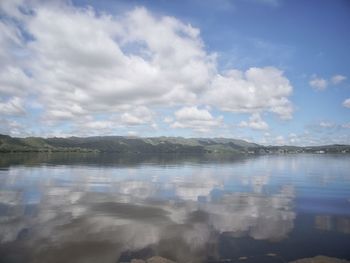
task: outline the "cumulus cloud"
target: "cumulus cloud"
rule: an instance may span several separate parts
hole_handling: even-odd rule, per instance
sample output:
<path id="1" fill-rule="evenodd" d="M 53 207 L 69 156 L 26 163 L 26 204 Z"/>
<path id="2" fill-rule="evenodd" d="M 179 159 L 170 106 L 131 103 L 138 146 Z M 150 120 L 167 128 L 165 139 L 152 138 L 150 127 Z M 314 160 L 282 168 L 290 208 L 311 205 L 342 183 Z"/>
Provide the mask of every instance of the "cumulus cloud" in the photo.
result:
<path id="1" fill-rule="evenodd" d="M 347 77 L 342 75 L 334 75 L 331 79 L 332 84 L 336 85 L 339 84 L 347 79 Z"/>
<path id="2" fill-rule="evenodd" d="M 222 73 L 217 68 L 216 54 L 208 52 L 200 36 L 200 30 L 173 17 L 165 16 L 155 16 L 146 9 L 141 7 L 119 15 L 96 12 L 93 8 L 76 7 L 65 2 L 15 1 L 5 1 L 0 6 L 1 12 L 8 18 L 0 20 L 0 62 L 3 69 L 0 74 L 0 98 L 3 112 L 13 112 L 6 103 L 17 98 L 27 101 L 29 97 L 41 106 L 41 119 L 46 122 L 51 121 L 72 123 L 88 117 L 92 118 L 101 113 L 120 116 L 121 123 L 128 125 L 157 125 L 153 120 L 154 114 L 147 111 L 151 107 L 166 108 L 185 107 L 194 109 L 193 105 L 209 105 L 222 111 L 260 113 L 266 111 L 274 113 L 284 119 L 290 119 L 294 110 L 289 99 L 293 89 L 283 72 L 274 67 L 258 68 L 251 68 L 244 72 L 236 70 L 232 70 Z M 223 122 L 220 117 L 205 120 L 201 119 L 191 123 L 177 119 L 173 126 L 191 128 L 204 131 Z M 92 126 L 103 127 L 97 119 L 90 122 Z M 206 128 L 199 128 L 199 120 Z M 20 110 L 28 111 L 25 107 Z"/>
<path id="3" fill-rule="evenodd" d="M 224 117 L 220 116 L 216 118 L 212 116 L 212 115 L 208 110 L 204 109 L 200 109 L 196 107 L 185 107 L 175 112 L 175 121 L 171 125 L 172 128 L 183 128 L 192 129 L 196 131 L 202 132 L 206 132 L 223 124 L 223 118 Z"/>
<path id="4" fill-rule="evenodd" d="M 328 81 L 326 79 L 320 78 L 315 75 L 313 75 L 309 82 L 309 84 L 313 89 L 321 91 L 326 89 L 328 85 Z"/>
<path id="5" fill-rule="evenodd" d="M 154 17 L 144 8 L 137 8 L 118 20 L 105 15 L 99 16 L 90 9 L 61 11 L 46 9 L 39 9 L 36 16 L 30 22 L 29 29 L 36 39 L 29 46 L 37 54 L 38 59 L 34 69 L 34 74 L 40 85 L 49 87 L 42 92 L 41 99 L 51 108 L 57 108 L 62 109 L 62 101 L 66 106 L 66 112 L 73 106 L 78 105 L 88 113 L 102 111 L 119 111 L 121 106 L 130 105 L 143 105 L 156 104 L 165 105 L 183 103 L 189 103 L 195 100 L 198 92 L 207 86 L 213 66 L 212 58 L 203 49 L 198 30 L 173 18 L 165 17 L 158 19 Z"/>
<path id="6" fill-rule="evenodd" d="M 347 108 L 350 108 L 350 98 L 349 98 L 345 100 L 344 101 L 342 105 Z"/>
<path id="7" fill-rule="evenodd" d="M 141 106 L 136 108 L 135 108 L 127 112 L 124 112 L 121 116 L 121 122 L 127 125 L 139 125 L 153 122 L 154 113 L 152 111 L 147 108 L 143 106 Z"/>
<path id="8" fill-rule="evenodd" d="M 292 116 L 293 108 L 291 103 L 288 98 L 291 94 L 293 89 L 288 79 L 284 77 L 282 71 L 274 67 L 267 67 L 263 68 L 251 68 L 244 72 L 236 70 L 232 70 L 228 71 L 223 74 L 217 74 L 213 80 L 212 87 L 206 94 L 206 100 L 210 103 L 225 111 L 236 112 L 256 112 L 269 111 L 277 114 L 283 119 L 290 119 Z"/>
<path id="9" fill-rule="evenodd" d="M 33 40 L 24 48 L 34 54 L 33 65 L 30 69 L 34 80 L 36 89 L 40 90 L 40 99 L 46 106 L 48 111 L 60 112 L 58 117 L 76 115 L 72 108 L 80 107 L 86 113 L 101 111 L 118 111 L 121 106 L 133 104 L 140 105 L 189 103 L 194 100 L 202 89 L 206 88 L 211 74 L 214 70 L 214 57 L 204 51 L 203 44 L 199 36 L 199 30 L 185 24 L 174 18 L 168 17 L 155 18 L 145 8 L 138 8 L 117 19 L 108 15 L 98 15 L 91 9 L 81 9 L 70 7 L 59 9 L 46 6 L 35 8 L 35 14 L 26 17 L 27 21 L 26 27 Z M 26 78 L 20 70 L 9 68 L 10 74 L 5 74 L 7 79 L 1 78 L 2 90 L 10 90 L 9 86 L 16 87 L 25 82 Z M 9 39 L 19 41 L 17 35 L 13 34 L 8 30 Z M 21 80 L 19 84 L 12 82 Z M 5 86 L 3 82 L 10 83 Z"/>
<path id="10" fill-rule="evenodd" d="M 259 113 L 255 113 L 250 116 L 248 123 L 247 121 L 243 121 L 239 123 L 239 127 L 248 127 L 255 130 L 267 130 L 269 127 L 267 123 L 262 119 Z"/>
<path id="11" fill-rule="evenodd" d="M 347 77 L 339 74 L 332 76 L 329 80 L 319 77 L 316 75 L 312 75 L 310 80 L 309 83 L 309 84 L 313 89 L 321 91 L 326 89 L 327 88 L 329 84 L 336 85 L 340 84 L 341 83 L 346 80 Z"/>

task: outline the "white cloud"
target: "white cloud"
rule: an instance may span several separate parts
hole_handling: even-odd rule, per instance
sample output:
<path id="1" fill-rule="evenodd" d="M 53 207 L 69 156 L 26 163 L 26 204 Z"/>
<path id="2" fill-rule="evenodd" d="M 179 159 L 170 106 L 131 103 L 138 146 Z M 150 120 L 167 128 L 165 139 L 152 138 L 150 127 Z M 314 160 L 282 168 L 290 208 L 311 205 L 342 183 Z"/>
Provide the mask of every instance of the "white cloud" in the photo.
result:
<path id="1" fill-rule="evenodd" d="M 348 123 L 346 123 L 342 125 L 342 128 L 350 129 L 350 122 Z"/>
<path id="2" fill-rule="evenodd" d="M 173 122 L 173 118 L 172 118 L 168 116 L 164 118 L 163 121 L 168 124 L 172 122 Z"/>
<path id="3" fill-rule="evenodd" d="M 73 123 L 71 126 L 71 130 L 70 135 L 68 133 L 68 136 L 91 136 L 108 135 L 112 135 L 114 130 L 118 127 L 119 123 L 117 121 L 110 118 L 104 119 L 98 119 L 91 116 L 82 116 L 81 118 L 77 118 Z M 55 127 L 55 121 L 51 124 Z M 63 134 L 64 137 L 67 137 L 67 135 Z"/>
<path id="4" fill-rule="evenodd" d="M 24 132 L 26 127 L 20 123 L 19 123 L 16 121 L 15 120 L 3 119 L 0 118 L 0 124 L 1 122 L 0 129 L 0 134 L 8 134 L 12 136 L 22 136 L 24 135 L 23 130 Z M 31 134 L 25 133 L 26 136 L 30 135 Z"/>
<path id="5" fill-rule="evenodd" d="M 46 118 L 61 119 L 68 119 L 98 112 L 121 112 L 132 105 L 174 105 L 194 102 L 200 92 L 207 88 L 211 76 L 215 70 L 215 56 L 207 53 L 199 36 L 199 30 L 174 18 L 153 16 L 145 8 L 137 8 L 121 17 L 115 17 L 107 15 L 97 15 L 92 8 L 86 9 L 69 6 L 62 7 L 42 4 L 35 7 L 35 11 L 22 18 L 27 32 L 33 39 L 25 46 L 19 29 L 10 24 L 1 23 L 1 63 L 5 61 L 4 56 L 10 54 L 9 50 L 17 45 L 21 52 L 32 54 L 29 71 L 34 82 L 29 84 L 29 78 L 22 69 L 11 65 L 1 72 L 0 81 L 0 92 L 12 95 L 35 88 L 39 95 L 40 102 L 45 108 Z M 15 3 L 8 5 L 2 4 L 2 9 L 14 16 Z M 123 119 L 131 119 L 127 112 Z"/>
<path id="6" fill-rule="evenodd" d="M 9 102 L 18 98 L 39 105 L 44 122 L 57 121 L 80 125 L 80 121 L 88 116 L 92 126 L 103 126 L 94 116 L 102 113 L 108 115 L 108 122 L 115 115 L 120 116 L 121 123 L 128 125 L 149 125 L 156 127 L 153 118 L 155 113 L 135 109 L 182 107 L 204 111 L 190 105 L 210 105 L 217 109 L 233 112 L 261 113 L 267 111 L 275 113 L 284 119 L 291 119 L 293 108 L 289 98 L 293 89 L 283 72 L 274 67 L 258 68 L 251 68 L 245 72 L 231 70 L 220 74 L 216 65 L 216 54 L 207 52 L 198 29 L 173 17 L 153 15 L 144 8 L 138 8 L 119 16 L 95 12 L 93 8 L 77 8 L 65 2 L 19 1 L 1 3 L 0 7 L 9 17 L 17 19 L 15 24 L 12 19 L 0 20 L 0 65 L 3 69 L 0 74 L 0 100 L 2 104 L 2 112 L 11 112 Z M 196 125 L 177 120 L 177 126 L 182 125 L 198 130 L 207 130 L 197 127 L 202 125 L 206 127 L 214 126 L 224 120 L 212 117 L 212 120 Z M 18 5 L 29 12 L 18 12 Z M 21 111 L 26 109 L 16 104 Z"/>
<path id="7" fill-rule="evenodd" d="M 32 3 L 36 0 L 2 0 L 4 1 L 0 1 L 0 13 L 3 12 L 6 14 L 8 14 L 17 19 L 19 19 L 23 17 L 23 16 L 22 12 L 18 9 L 19 6 L 24 7 L 25 1 L 29 2 L 27 3 Z M 26 10 L 26 8 L 21 9 L 24 10 Z"/>
<path id="8" fill-rule="evenodd" d="M 0 115 L 20 115 L 25 113 L 25 106 L 24 108 L 25 101 L 24 96 L 29 93 L 30 89 L 29 89 L 31 82 L 29 77 L 25 73 L 18 60 L 18 55 L 19 51 L 23 46 L 22 36 L 19 28 L 9 22 L 0 20 L 0 97 Z M 1 15 L 1 8 L 7 4 L 1 2 L 0 9 L 0 17 Z"/>
<path id="9" fill-rule="evenodd" d="M 129 131 L 127 132 L 128 136 L 134 137 L 138 136 L 138 132 L 134 131 Z"/>
<path id="10" fill-rule="evenodd" d="M 328 85 L 328 84 L 327 80 L 326 80 L 322 78 L 320 78 L 315 75 L 314 74 L 309 82 L 309 84 L 313 89 L 321 91 L 326 89 Z"/>
<path id="11" fill-rule="evenodd" d="M 113 127 L 113 122 L 104 120 L 101 120 L 97 121 L 93 121 L 85 123 L 84 127 L 91 129 L 96 129 L 100 130 L 105 129 L 109 129 Z"/>
<path id="12" fill-rule="evenodd" d="M 267 130 L 269 127 L 267 123 L 262 119 L 259 113 L 255 113 L 251 115 L 248 122 L 247 121 L 243 121 L 239 123 L 239 127 L 248 127 L 255 130 Z"/>
<path id="13" fill-rule="evenodd" d="M 292 105 L 288 98 L 291 94 L 293 89 L 287 78 L 283 76 L 283 72 L 277 68 L 271 67 L 267 67 L 263 68 L 251 68 L 245 72 L 234 70 L 227 71 L 223 75 L 219 74 L 213 79 L 212 87 L 206 95 L 206 100 L 210 103 L 225 111 L 238 112 L 256 112 L 269 111 L 277 114 L 284 119 L 290 119 L 292 115 L 293 109 Z"/>
<path id="14" fill-rule="evenodd" d="M 205 109 L 199 109 L 196 107 L 185 107 L 175 112 L 175 121 L 171 125 L 172 128 L 183 128 L 192 129 L 196 131 L 202 132 L 206 132 L 210 130 L 223 124 L 223 116 L 216 117 L 218 118 L 213 117 L 209 111 Z"/>
<path id="15" fill-rule="evenodd" d="M 342 75 L 334 75 L 331 79 L 332 84 L 336 85 L 339 84 L 347 79 L 347 77 Z"/>
<path id="16" fill-rule="evenodd" d="M 21 68 L 11 66 L 7 66 L 2 69 L 0 73 L 0 95 L 15 95 L 20 96 L 18 95 L 23 95 L 29 91 L 28 88 L 30 87 L 31 81 L 29 77 L 25 74 Z"/>
<path id="17" fill-rule="evenodd" d="M 337 74 L 337 75 L 332 76 L 329 80 L 319 77 L 316 75 L 312 75 L 310 81 L 309 80 L 309 85 L 314 89 L 320 91 L 325 90 L 328 86 L 329 83 L 335 85 L 337 85 L 344 81 L 348 77 L 341 75 Z"/>
<path id="18" fill-rule="evenodd" d="M 142 106 L 140 106 L 122 114 L 120 120 L 121 118 L 121 122 L 127 125 L 139 125 L 153 122 L 153 119 L 154 113 L 147 108 Z"/>
<path id="19" fill-rule="evenodd" d="M 70 103 L 64 104 L 66 103 L 61 103 L 61 107 L 48 108 L 43 117 L 44 121 L 56 121 L 80 119 L 87 114 L 87 111 L 82 108 L 82 106 L 77 103 Z M 61 101 L 57 101 L 57 105 L 59 102 Z"/>
<path id="20" fill-rule="evenodd" d="M 333 126 L 327 129 L 320 127 L 319 123 L 314 125 L 310 126 L 311 130 L 305 130 L 300 133 L 289 133 L 287 136 L 265 133 L 263 137 L 260 142 L 265 145 L 286 145 L 309 146 L 315 145 L 336 144 L 350 144 L 350 137 L 346 129 L 350 127 L 350 125 L 346 124 L 341 125 L 333 124 Z"/>
<path id="21" fill-rule="evenodd" d="M 280 135 L 276 137 L 275 138 L 274 140 L 275 144 L 280 145 L 285 145 L 286 143 L 285 138 L 284 140 L 284 136 Z"/>
<path id="22" fill-rule="evenodd" d="M 330 122 L 321 121 L 319 124 L 320 127 L 325 128 L 331 128 L 335 127 L 335 124 Z"/>
<path id="23" fill-rule="evenodd" d="M 86 10 L 52 10 L 44 8 L 37 10 L 37 15 L 32 18 L 29 24 L 29 30 L 35 39 L 29 46 L 38 57 L 34 69 L 34 76 L 38 82 L 39 88 L 46 87 L 42 92 L 41 100 L 45 102 L 49 109 L 65 107 L 68 112 L 72 105 L 78 104 L 87 113 L 103 111 L 118 111 L 121 106 L 130 105 L 146 105 L 153 104 L 165 105 L 193 102 L 197 97 L 197 93 L 207 87 L 214 64 L 212 57 L 205 52 L 197 30 L 171 17 L 154 18 L 145 8 L 135 9 L 118 20 L 106 15 L 98 16 L 90 9 Z"/>
<path id="24" fill-rule="evenodd" d="M 23 100 L 21 98 L 15 97 L 13 97 L 7 101 L 3 102 L 0 101 L 0 114 L 7 115 L 21 115 L 25 113 L 24 104 Z"/>
<path id="25" fill-rule="evenodd" d="M 342 105 L 347 108 L 350 108 L 350 98 L 349 98 L 345 100 L 344 101 Z"/>
<path id="26" fill-rule="evenodd" d="M 290 133 L 288 136 L 289 143 L 292 145 L 297 145 L 300 141 L 298 135 L 297 135 L 294 133 Z"/>
<path id="27" fill-rule="evenodd" d="M 265 145 L 288 145 L 286 144 L 293 145 L 300 145 L 301 142 L 300 137 L 300 136 L 294 133 L 289 133 L 288 136 L 277 135 L 268 133 L 264 133 L 262 140 L 259 142 Z"/>
<path id="28" fill-rule="evenodd" d="M 18 48 L 22 46 L 21 34 L 19 29 L 16 26 L 4 21 L 0 21 L 0 62 L 3 67 L 5 63 L 6 64 L 10 64 L 13 55 L 13 50 L 14 48 Z M 0 11 L 1 13 L 1 8 Z"/>

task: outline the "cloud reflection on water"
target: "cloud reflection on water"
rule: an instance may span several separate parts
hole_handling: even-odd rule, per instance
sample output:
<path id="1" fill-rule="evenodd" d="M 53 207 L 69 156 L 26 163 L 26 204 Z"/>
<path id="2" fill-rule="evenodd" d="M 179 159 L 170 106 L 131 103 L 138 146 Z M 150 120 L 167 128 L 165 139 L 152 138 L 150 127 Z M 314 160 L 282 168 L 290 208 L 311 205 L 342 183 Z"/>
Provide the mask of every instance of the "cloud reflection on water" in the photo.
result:
<path id="1" fill-rule="evenodd" d="M 340 180 L 342 184 L 337 183 L 340 178 L 346 178 L 349 164 L 346 160 L 337 159 L 324 167 L 321 160 L 315 161 L 309 157 L 275 156 L 227 164 L 223 163 L 167 165 L 107 166 L 66 165 L 14 166 L 0 171 L 0 255 L 11 256 L 21 253 L 23 259 L 16 262 L 116 262 L 119 258 L 146 253 L 157 254 L 181 262 L 202 262 L 209 258 L 220 259 L 220 243 L 223 236 L 236 240 L 244 239 L 271 242 L 282 242 L 288 238 L 296 223 L 296 206 L 300 205 L 297 201 L 310 196 L 312 206 L 319 197 L 336 196 L 335 201 L 342 199 L 348 192 L 338 190 L 345 189 L 349 180 Z M 348 217 L 339 215 L 330 217 L 315 217 L 314 229 L 331 231 L 336 230 L 347 235 L 349 228 Z M 330 190 L 324 191 L 325 184 L 310 184 L 316 180 L 322 180 L 325 176 Z M 304 202 L 302 207 L 309 209 L 308 205 Z M 335 169 L 337 174 L 330 173 Z"/>
<path id="2" fill-rule="evenodd" d="M 199 262 L 208 256 L 208 252 L 214 255 L 219 235 L 225 233 L 234 237 L 248 236 L 256 239 L 279 240 L 285 238 L 292 229 L 295 216 L 293 209 L 294 190 L 292 186 L 283 187 L 276 193 L 267 195 L 262 193 L 262 186 L 268 182 L 268 177 L 254 177 L 250 182 L 253 188 L 253 192 L 237 192 L 225 191 L 221 177 L 208 172 L 190 176 L 151 181 L 130 179 L 126 176 L 114 176 L 79 167 L 69 171 L 74 177 L 64 176 L 62 171 L 54 167 L 44 167 L 42 171 L 14 169 L 7 176 L 15 176 L 7 182 L 14 189 L 1 192 L 1 222 L 0 239 L 2 243 L 20 243 L 32 250 L 30 258 L 34 262 L 65 262 L 70 255 L 75 258 L 75 262 L 93 262 L 97 257 L 106 261 L 119 258 L 124 251 L 135 251 L 150 247 L 157 253 L 160 253 L 180 262 Z M 24 185 L 25 176 L 30 176 L 32 180 L 30 189 Z M 37 173 L 50 174 L 49 178 L 36 178 Z M 41 196 L 33 199 L 30 195 Z M 28 204 L 28 198 L 32 200 Z M 37 193 L 32 192 L 35 188 Z"/>

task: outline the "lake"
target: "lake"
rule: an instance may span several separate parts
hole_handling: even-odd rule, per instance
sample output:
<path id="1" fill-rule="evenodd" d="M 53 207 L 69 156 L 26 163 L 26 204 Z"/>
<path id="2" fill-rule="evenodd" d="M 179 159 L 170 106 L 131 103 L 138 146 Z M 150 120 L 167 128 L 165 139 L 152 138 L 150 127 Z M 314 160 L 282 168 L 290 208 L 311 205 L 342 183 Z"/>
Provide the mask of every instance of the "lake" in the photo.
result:
<path id="1" fill-rule="evenodd" d="M 157 255 L 179 262 L 287 262 L 301 258 L 322 255 L 350 259 L 350 155 L 300 154 L 242 157 L 208 156 L 120 156 L 113 154 L 56 154 L 0 154 L 0 262 L 100 262 L 128 262 L 136 258 L 145 259 Z"/>

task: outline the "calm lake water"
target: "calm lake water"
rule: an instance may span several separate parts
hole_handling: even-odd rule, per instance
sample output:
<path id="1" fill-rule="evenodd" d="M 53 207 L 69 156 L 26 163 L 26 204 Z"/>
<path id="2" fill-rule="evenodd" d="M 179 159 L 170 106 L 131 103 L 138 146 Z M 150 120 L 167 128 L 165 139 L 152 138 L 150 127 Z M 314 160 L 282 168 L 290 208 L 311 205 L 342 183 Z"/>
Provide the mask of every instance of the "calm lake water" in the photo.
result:
<path id="1" fill-rule="evenodd" d="M 56 154 L 46 155 L 24 154 L 0 155 L 0 262 L 85 262 L 129 262 L 134 258 L 147 258 L 158 255 L 180 262 L 284 262 L 320 254 L 334 257 L 350 259 L 350 155 L 283 155 L 242 158 L 174 156 L 120 156 L 108 154 Z"/>

